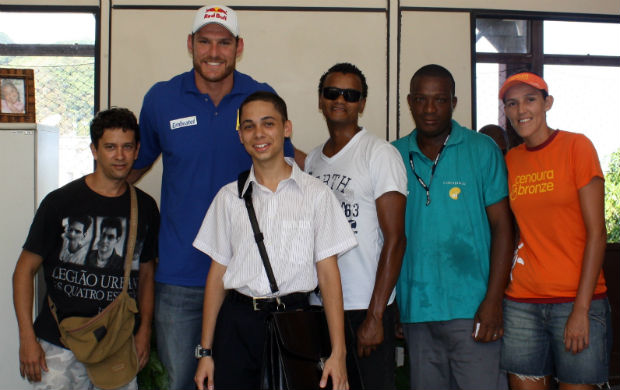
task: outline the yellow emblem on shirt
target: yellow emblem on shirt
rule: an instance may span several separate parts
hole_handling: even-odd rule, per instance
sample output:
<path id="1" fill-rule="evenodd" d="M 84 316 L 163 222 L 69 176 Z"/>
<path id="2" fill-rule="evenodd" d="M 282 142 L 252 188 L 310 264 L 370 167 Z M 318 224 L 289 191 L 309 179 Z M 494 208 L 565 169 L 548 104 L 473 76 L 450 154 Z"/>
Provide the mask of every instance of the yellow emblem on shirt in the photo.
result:
<path id="1" fill-rule="evenodd" d="M 458 198 L 461 192 L 461 189 L 458 187 L 453 187 L 449 190 L 449 194 L 450 198 L 455 199 L 453 200 L 458 200 Z"/>

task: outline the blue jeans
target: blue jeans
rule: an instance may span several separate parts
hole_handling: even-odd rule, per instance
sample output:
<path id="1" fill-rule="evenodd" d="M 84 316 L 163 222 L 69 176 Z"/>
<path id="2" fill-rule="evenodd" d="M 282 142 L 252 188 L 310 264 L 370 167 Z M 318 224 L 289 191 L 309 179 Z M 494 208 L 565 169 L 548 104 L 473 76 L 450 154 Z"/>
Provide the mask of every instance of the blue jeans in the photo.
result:
<path id="1" fill-rule="evenodd" d="M 592 301 L 589 313 L 589 344 L 586 349 L 576 354 L 566 351 L 563 338 L 566 322 L 572 310 L 573 303 L 554 303 L 548 304 L 515 302 L 507 299 L 504 300 L 504 335 L 502 341 L 501 367 L 509 373 L 526 376 L 541 377 L 553 375 L 561 382 L 569 384 L 600 384 L 608 381 L 609 361 L 609 344 L 611 317 L 610 307 L 607 298 Z"/>
<path id="2" fill-rule="evenodd" d="M 170 389 L 175 390 L 195 389 L 195 384 L 193 380 L 197 366 L 197 361 L 194 356 L 195 346 L 200 343 L 202 326 L 202 315 L 204 292 L 204 287 L 190 287 L 156 283 L 155 290 L 155 308 L 154 319 L 157 341 L 158 354 L 168 373 Z"/>

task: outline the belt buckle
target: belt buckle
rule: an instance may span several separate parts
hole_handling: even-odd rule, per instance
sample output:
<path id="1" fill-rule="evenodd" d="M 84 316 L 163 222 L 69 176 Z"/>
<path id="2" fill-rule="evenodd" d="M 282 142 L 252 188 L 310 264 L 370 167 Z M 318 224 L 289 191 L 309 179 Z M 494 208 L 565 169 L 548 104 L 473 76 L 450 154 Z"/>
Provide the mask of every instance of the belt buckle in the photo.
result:
<path id="1" fill-rule="evenodd" d="M 252 297 L 252 303 L 253 309 L 254 311 L 258 311 L 262 310 L 258 307 L 260 300 L 269 299 L 271 298 L 269 297 Z"/>
<path id="2" fill-rule="evenodd" d="M 261 300 L 270 300 L 275 298 L 273 297 L 253 297 L 252 300 L 253 311 L 260 311 L 259 304 Z M 279 298 L 281 297 L 275 297 L 276 305 L 276 311 L 284 311 L 286 307 L 285 303 Z"/>

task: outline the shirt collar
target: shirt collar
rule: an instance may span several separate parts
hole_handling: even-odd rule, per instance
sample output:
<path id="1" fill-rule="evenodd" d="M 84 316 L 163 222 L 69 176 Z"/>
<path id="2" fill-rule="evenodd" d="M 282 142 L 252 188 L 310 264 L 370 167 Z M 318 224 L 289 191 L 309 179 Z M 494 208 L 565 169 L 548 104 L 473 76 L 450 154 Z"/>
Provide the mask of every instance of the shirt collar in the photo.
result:
<path id="1" fill-rule="evenodd" d="M 288 165 L 292 166 L 292 171 L 290 177 L 281 181 L 280 183 L 287 182 L 289 181 L 294 184 L 294 186 L 300 190 L 302 189 L 300 182 L 300 176 L 304 174 L 295 162 L 293 158 L 289 157 L 284 157 L 285 161 Z M 257 182 L 254 172 L 254 167 L 252 164 L 248 178 L 245 183 L 242 192 L 243 195 L 246 192 L 250 182 Z"/>
<path id="2" fill-rule="evenodd" d="M 183 74 L 182 83 L 182 87 L 184 92 L 196 94 L 201 94 L 199 90 L 197 88 L 195 84 L 195 76 L 194 69 L 191 69 L 191 70 Z"/>
<path id="3" fill-rule="evenodd" d="M 452 128 L 449 139 L 446 145 L 446 148 L 463 142 L 464 136 L 463 129 L 468 130 L 464 128 L 458 123 L 453 119 L 451 120 Z M 418 132 L 417 128 L 409 135 L 408 146 L 408 150 L 417 154 L 422 155 L 424 154 L 421 151 L 417 142 L 417 132 Z M 472 131 L 471 129 L 467 131 Z"/>

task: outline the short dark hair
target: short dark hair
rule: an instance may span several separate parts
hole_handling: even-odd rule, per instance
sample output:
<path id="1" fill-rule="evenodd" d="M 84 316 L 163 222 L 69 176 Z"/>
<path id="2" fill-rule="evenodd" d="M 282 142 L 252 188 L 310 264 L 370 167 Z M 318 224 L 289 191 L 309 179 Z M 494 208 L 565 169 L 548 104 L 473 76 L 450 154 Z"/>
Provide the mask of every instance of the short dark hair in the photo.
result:
<path id="1" fill-rule="evenodd" d="M 432 77 L 436 77 L 448 79 L 450 82 L 450 87 L 453 98 L 455 95 L 455 81 L 450 71 L 442 66 L 435 64 L 429 64 L 422 67 L 415 72 L 410 81 L 410 91 L 412 87 L 414 82 L 417 77 L 427 76 Z"/>
<path id="2" fill-rule="evenodd" d="M 117 217 L 107 217 L 102 220 L 100 227 L 100 232 L 104 232 L 102 231 L 107 228 L 115 229 L 117 233 L 117 238 L 119 238 L 123 233 L 123 229 L 122 224 L 119 218 Z"/>
<path id="3" fill-rule="evenodd" d="M 239 120 L 241 120 L 243 108 L 246 105 L 251 102 L 257 101 L 261 101 L 268 102 L 272 103 L 276 110 L 281 114 L 283 122 L 288 120 L 287 107 L 285 101 L 278 95 L 272 92 L 266 91 L 257 91 L 248 96 L 241 104 L 238 111 L 238 116 Z"/>
<path id="4" fill-rule="evenodd" d="M 362 86 L 362 97 L 366 99 L 368 92 L 368 86 L 364 75 L 361 70 L 354 65 L 350 63 L 337 63 L 330 68 L 321 76 L 318 87 L 318 92 L 320 96 L 326 79 L 329 74 L 334 73 L 353 74 L 359 77 Z"/>
<path id="5" fill-rule="evenodd" d="M 507 133 L 501 126 L 493 124 L 488 124 L 479 129 L 478 132 L 487 135 L 492 136 L 490 135 L 494 132 L 499 132 L 504 140 L 504 141 L 508 147 L 509 141 L 507 134 Z"/>
<path id="6" fill-rule="evenodd" d="M 124 131 L 133 131 L 136 144 L 139 142 L 140 138 L 138 122 L 134 114 L 126 108 L 114 107 L 97 113 L 90 123 L 90 133 L 91 141 L 96 149 L 98 148 L 98 142 L 103 135 L 106 129 L 116 129 L 120 128 Z"/>
<path id="7" fill-rule="evenodd" d="M 68 226 L 75 222 L 80 223 L 84 226 L 84 234 L 88 230 L 91 224 L 91 218 L 87 216 L 83 215 L 85 216 L 72 216 L 68 217 Z"/>

